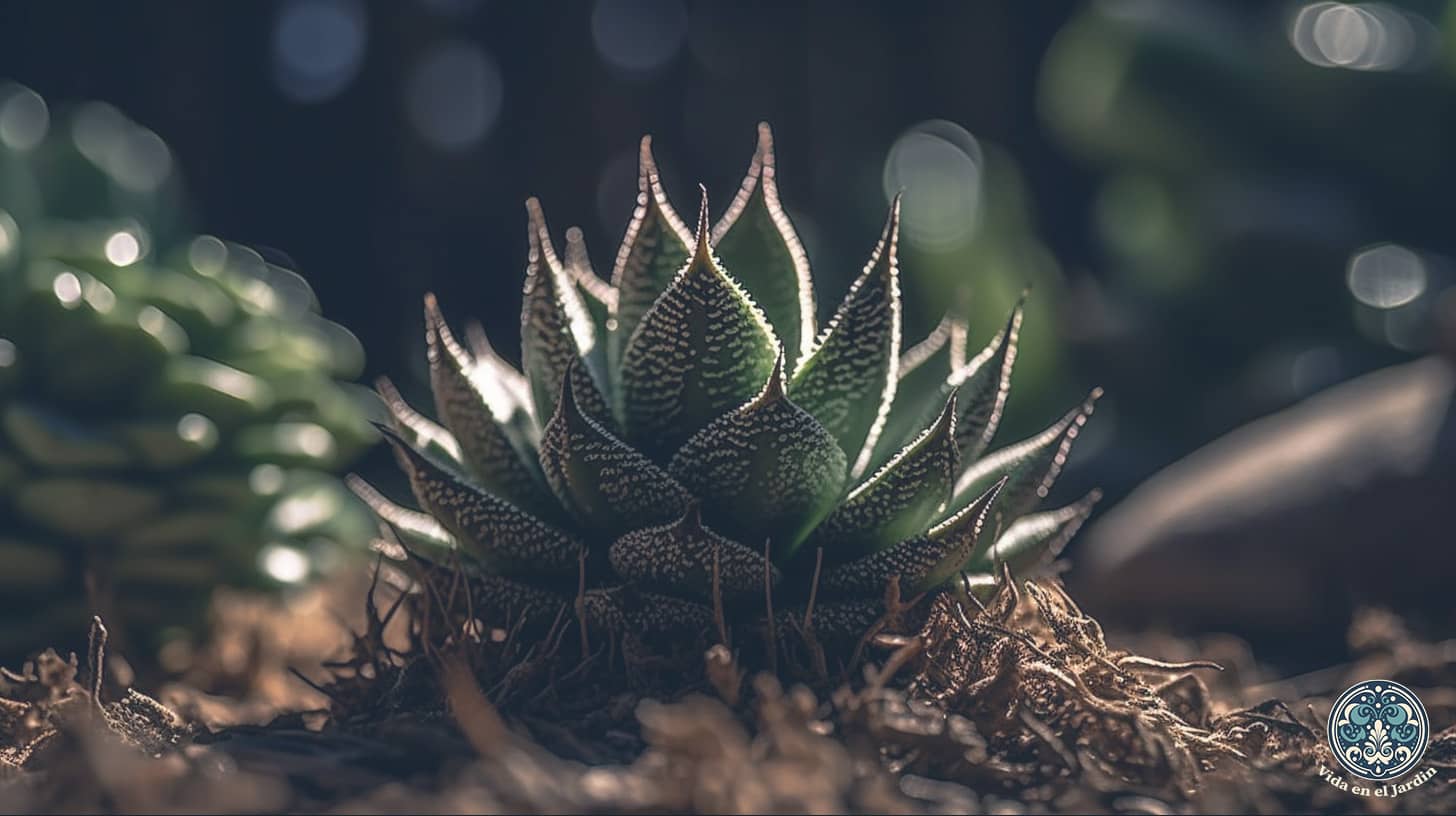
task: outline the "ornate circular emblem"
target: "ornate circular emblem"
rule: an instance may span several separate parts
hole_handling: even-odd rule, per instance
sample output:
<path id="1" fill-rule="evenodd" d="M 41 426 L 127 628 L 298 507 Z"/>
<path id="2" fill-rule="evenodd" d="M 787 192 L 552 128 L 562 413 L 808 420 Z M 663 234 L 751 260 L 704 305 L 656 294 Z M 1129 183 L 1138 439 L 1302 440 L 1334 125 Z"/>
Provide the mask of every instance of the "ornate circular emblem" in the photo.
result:
<path id="1" fill-rule="evenodd" d="M 1429 723 L 1424 706 L 1410 690 L 1400 684 L 1385 680 L 1373 680 L 1354 684 L 1337 699 L 1327 721 L 1329 743 L 1337 761 L 1351 774 L 1367 780 L 1379 781 L 1397 778 L 1409 771 L 1420 761 L 1426 749 L 1429 736 Z"/>

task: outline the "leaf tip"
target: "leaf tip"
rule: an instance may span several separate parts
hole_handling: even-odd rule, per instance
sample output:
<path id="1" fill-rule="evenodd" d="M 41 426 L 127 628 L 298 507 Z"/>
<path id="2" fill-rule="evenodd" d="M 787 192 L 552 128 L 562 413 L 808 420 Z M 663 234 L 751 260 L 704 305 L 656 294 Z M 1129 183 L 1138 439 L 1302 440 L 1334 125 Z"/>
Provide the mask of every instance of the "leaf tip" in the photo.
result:
<path id="1" fill-rule="evenodd" d="M 639 143 L 639 189 L 643 192 L 648 192 L 650 187 L 657 181 L 658 169 L 652 149 L 652 135 L 644 134 Z"/>
<path id="2" fill-rule="evenodd" d="M 774 366 L 767 381 L 755 401 L 759 406 L 786 398 L 785 354 L 782 346 L 775 341 L 776 351 Z"/>
<path id="3" fill-rule="evenodd" d="M 711 235 L 709 225 L 709 200 L 706 185 L 700 183 L 698 187 L 700 192 L 700 207 L 697 221 L 695 253 L 699 259 L 710 257 L 711 253 Z"/>

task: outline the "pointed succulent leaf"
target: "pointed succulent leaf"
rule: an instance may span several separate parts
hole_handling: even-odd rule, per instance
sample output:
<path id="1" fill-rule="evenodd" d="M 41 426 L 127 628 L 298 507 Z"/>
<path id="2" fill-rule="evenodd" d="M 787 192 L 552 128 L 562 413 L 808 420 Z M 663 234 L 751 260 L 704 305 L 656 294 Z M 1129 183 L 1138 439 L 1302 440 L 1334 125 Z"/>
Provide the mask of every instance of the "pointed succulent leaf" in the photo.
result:
<path id="1" fill-rule="evenodd" d="M 786 610 L 778 615 L 779 632 L 794 632 L 808 612 L 814 638 L 821 646 L 834 644 L 844 648 L 853 649 L 869 630 L 884 618 L 886 611 L 881 595 L 860 599 L 846 599 L 815 603 L 812 610 L 796 609 Z"/>
<path id="2" fill-rule="evenodd" d="M 588 590 L 583 599 L 583 609 L 589 627 L 615 636 L 625 631 L 630 632 L 640 638 L 652 639 L 666 637 L 705 637 L 714 625 L 714 612 L 712 607 L 704 603 L 661 594 L 641 591 L 630 585 Z"/>
<path id="3" fill-rule="evenodd" d="M 502 406 L 493 404 L 490 394 L 474 376 L 477 363 L 455 339 L 432 294 L 425 297 L 426 341 L 431 383 L 437 414 L 458 444 L 458 458 L 480 485 L 519 507 L 536 512 L 548 512 L 552 506 L 536 472 L 534 458 L 495 416 Z"/>
<path id="4" fill-rule="evenodd" d="M 394 385 L 386 376 L 376 379 L 376 391 L 385 406 L 394 429 L 411 444 L 422 451 L 457 468 L 463 468 L 463 457 L 458 442 L 448 430 L 413 409 Z"/>
<path id="5" fill-rule="evenodd" d="M 631 528 L 665 523 L 681 517 L 692 500 L 691 496 L 662 469 L 579 410 L 575 395 L 582 386 L 571 387 L 574 377 L 568 376 L 554 415 L 543 432 L 540 454 L 541 464 L 547 481 L 556 495 L 583 523 L 608 536 L 615 536 Z M 574 369 L 580 369 L 581 363 L 573 363 Z"/>
<path id="6" fill-rule="evenodd" d="M 576 572 L 582 546 L 580 542 L 509 503 L 462 480 L 425 457 L 389 428 L 381 427 L 381 432 L 390 444 L 401 467 L 406 473 L 418 503 L 443 526 L 467 553 L 479 559 L 494 571 L 506 575 L 567 575 Z"/>
<path id="7" fill-rule="evenodd" d="M 938 586 L 957 574 L 961 566 L 972 558 L 984 533 L 993 507 L 1007 481 L 1003 477 L 959 512 L 927 533 L 826 571 L 821 582 L 821 589 L 831 596 L 876 596 L 883 592 L 890 577 L 899 576 L 902 593 L 917 593 Z"/>
<path id="8" fill-rule="evenodd" d="M 814 293 L 807 256 L 779 199 L 772 134 L 767 123 L 759 123 L 757 148 L 740 189 L 729 208 L 712 230 L 712 240 L 724 262 L 759 305 L 783 344 L 791 368 L 810 351 L 815 333 Z"/>
<path id="9" fill-rule="evenodd" d="M 954 373 L 965 365 L 965 347 L 968 328 L 966 321 L 956 313 L 947 313 L 926 338 L 903 352 L 898 367 L 897 404 L 902 396 L 921 403 L 943 395 L 943 390 Z"/>
<path id="10" fill-rule="evenodd" d="M 609 371 L 619 374 L 626 347 L 640 322 L 662 293 L 666 291 L 691 254 L 692 238 L 684 224 L 667 199 L 651 149 L 650 136 L 643 136 L 639 153 L 639 189 L 637 205 L 616 258 L 611 282 L 618 294 L 612 314 L 612 332 L 608 339 L 607 359 Z"/>
<path id="11" fill-rule="evenodd" d="M 992 573 L 1003 563 L 1014 573 L 1023 575 L 1048 564 L 1058 556 L 1089 517 L 1101 497 L 1101 491 L 1095 489 L 1081 499 L 1065 507 L 1024 516 L 1018 519 L 989 547 L 973 556 L 966 566 L 967 571 L 973 573 Z"/>
<path id="12" fill-rule="evenodd" d="M 759 310 L 733 279 L 720 267 L 709 244 L 704 191 L 693 258 L 641 320 L 625 350 L 621 375 L 624 417 L 629 439 L 645 450 L 664 457 L 704 425 L 752 399 L 773 368 L 777 342 Z"/>
<path id="13" fill-rule="evenodd" d="M 1083 404 L 1071 410 L 1053 425 L 1035 436 L 993 452 L 966 469 L 957 481 L 955 495 L 950 504 L 956 508 L 964 498 L 977 495 L 1003 476 L 1010 478 L 998 507 L 997 523 L 1009 522 L 1033 510 L 1048 493 L 1060 473 L 1072 446 L 1103 392 L 1096 387 Z"/>
<path id="14" fill-rule="evenodd" d="M 957 442 L 966 461 L 975 461 L 987 448 L 998 427 L 1010 388 L 1010 378 L 1016 355 L 1018 334 L 1023 317 L 1025 297 L 1024 293 L 1003 327 L 982 351 L 952 375 L 950 384 L 957 387 L 961 404 L 957 430 Z"/>
<path id="15" fill-rule="evenodd" d="M 785 392 L 782 354 L 761 392 L 749 402 L 707 425 L 684 444 L 670 462 L 669 471 L 690 493 L 703 499 L 707 516 L 715 528 L 739 541 L 759 541 L 771 537 L 775 560 L 782 563 L 832 508 L 842 491 L 847 466 L 845 456 L 832 436 L 815 419 L 789 399 Z"/>
<path id="16" fill-rule="evenodd" d="M 724 599 L 729 602 L 763 592 L 766 568 L 771 584 L 777 584 L 779 571 L 771 565 L 766 564 L 762 553 L 722 536 L 703 525 L 698 506 L 694 503 L 680 518 L 667 524 L 631 531 L 617 539 L 609 548 L 609 560 L 616 573 L 651 590 L 708 601 L 712 599 L 715 560 L 719 587 Z"/>
<path id="17" fill-rule="evenodd" d="M 601 392 L 596 359 L 600 354 L 593 325 L 574 282 L 568 277 L 555 253 L 539 202 L 533 198 L 527 201 L 529 250 L 527 274 L 523 298 L 522 327 L 522 363 L 530 388 L 535 417 L 543 424 L 553 415 L 562 380 L 573 360 L 581 359 L 598 386 L 596 395 L 582 394 L 580 408 L 601 421 L 609 421 L 610 413 Z"/>
<path id="18" fill-rule="evenodd" d="M 959 462 L 955 439 L 955 398 L 953 394 L 933 424 L 869 479 L 855 488 L 844 502 L 815 530 L 814 537 L 833 559 L 846 560 L 923 533 L 951 496 Z"/>
<path id="19" fill-rule="evenodd" d="M 608 338 L 610 314 L 616 308 L 617 292 L 609 282 L 598 277 L 591 263 L 582 230 L 574 226 L 567 229 L 565 236 L 564 269 L 578 287 L 583 302 L 592 319 L 598 340 Z"/>
<path id="20" fill-rule="evenodd" d="M 829 430 L 849 458 L 852 477 L 864 472 L 894 398 L 899 353 L 901 313 L 897 255 L 900 204 L 898 196 L 893 203 L 882 236 L 859 278 L 855 281 L 815 347 L 797 368 L 788 387 L 789 396 Z"/>
<path id="21" fill-rule="evenodd" d="M 535 423 L 529 385 L 524 375 L 497 353 L 490 343 L 483 327 L 477 320 L 466 323 L 466 341 L 474 363 L 470 376 L 486 400 L 497 420 L 514 434 L 527 430 L 531 432 L 520 437 L 529 442 L 528 448 L 535 449 Z"/>
<path id="22" fill-rule="evenodd" d="M 466 339 L 474 364 L 469 377 L 489 406 L 493 416 L 522 460 L 536 467 L 540 428 L 534 415 L 529 385 L 521 372 L 495 352 L 479 322 L 473 321 L 466 324 Z"/>
<path id="23" fill-rule="evenodd" d="M 372 485 L 356 475 L 351 474 L 345 477 L 346 486 L 370 508 L 381 521 L 389 525 L 408 546 L 428 550 L 447 550 L 455 547 L 455 542 L 447 530 L 431 515 L 402 507 L 388 499 L 384 494 Z"/>
<path id="24" fill-rule="evenodd" d="M 467 589 L 460 595 L 469 597 L 469 608 L 476 618 L 491 626 L 506 628 L 520 627 L 520 634 L 527 636 L 541 636 L 564 610 L 570 608 L 573 597 L 531 584 L 474 569 L 470 563 L 460 564 L 412 550 L 407 550 L 408 565 L 419 582 L 428 587 L 427 592 L 440 596 L 439 600 L 446 602 L 463 575 Z"/>
<path id="25" fill-rule="evenodd" d="M 934 405 L 942 403 L 955 389 L 949 385 L 950 376 L 964 364 L 966 324 L 960 317 L 948 313 L 927 337 L 902 353 L 898 364 L 896 392 L 882 432 L 876 443 L 871 462 L 872 466 L 882 465 L 910 443 L 933 417 L 931 410 Z"/>

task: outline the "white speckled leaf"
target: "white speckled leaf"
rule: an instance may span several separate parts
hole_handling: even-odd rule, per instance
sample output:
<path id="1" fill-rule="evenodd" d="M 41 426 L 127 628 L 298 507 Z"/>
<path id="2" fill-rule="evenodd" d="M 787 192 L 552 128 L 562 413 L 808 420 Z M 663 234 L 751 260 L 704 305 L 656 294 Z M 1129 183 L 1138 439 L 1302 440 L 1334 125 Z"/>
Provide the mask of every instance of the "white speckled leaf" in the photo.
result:
<path id="1" fill-rule="evenodd" d="M 607 345 L 608 370 L 620 377 L 623 356 L 629 341 L 643 317 L 672 282 L 689 257 L 693 240 L 686 227 L 671 205 L 663 188 L 651 147 L 650 137 L 643 136 L 639 154 L 639 190 L 636 207 L 617 255 L 612 276 L 612 284 L 618 295 L 611 317 L 612 329 Z"/>
<path id="2" fill-rule="evenodd" d="M 553 415 L 563 379 L 573 360 L 582 360 L 597 387 L 596 393 L 579 394 L 582 411 L 602 422 L 612 422 L 607 403 L 600 390 L 603 379 L 596 370 L 600 353 L 592 323 L 575 284 L 567 275 L 555 253 L 539 202 L 530 198 L 527 202 L 529 218 L 528 239 L 530 244 L 522 310 L 522 363 L 530 388 L 535 418 L 543 423 Z"/>
<path id="3" fill-rule="evenodd" d="M 712 602 L 712 580 L 715 556 L 718 563 L 719 586 L 725 601 L 736 601 L 755 594 L 762 597 L 766 565 L 762 553 L 720 535 L 702 524 L 698 506 L 694 504 L 679 518 L 669 523 L 628 532 L 616 540 L 609 549 L 609 560 L 616 573 L 649 589 L 686 597 L 708 603 Z M 777 584 L 780 572 L 768 564 L 770 582 Z"/>
<path id="4" fill-rule="evenodd" d="M 783 345 L 791 368 L 811 350 L 815 332 L 815 306 L 810 269 L 807 256 L 779 199 L 772 134 L 767 123 L 759 123 L 757 148 L 740 189 L 728 210 L 712 230 L 713 242 L 728 268 L 761 308 Z"/>
<path id="5" fill-rule="evenodd" d="M 351 474 L 345 477 L 346 484 L 352 492 L 368 505 L 379 518 L 390 526 L 403 540 L 406 545 L 427 550 L 446 550 L 455 548 L 455 541 L 441 524 L 430 515 L 403 507 L 391 501 L 372 485 L 356 475 Z"/>
<path id="6" fill-rule="evenodd" d="M 714 258 L 707 234 L 705 192 L 699 219 L 699 231 L 693 257 L 643 318 L 625 349 L 621 379 L 624 423 L 633 444 L 661 460 L 710 421 L 742 405 L 758 392 L 774 365 L 777 343 L 761 312 Z"/>
<path id="7" fill-rule="evenodd" d="M 882 593 L 888 580 L 899 575 L 902 592 L 917 593 L 940 585 L 958 573 L 960 566 L 972 558 L 986 528 L 992 506 L 996 503 L 1006 482 L 1004 477 L 959 512 L 927 533 L 826 571 L 819 586 L 829 596 L 876 596 Z"/>
<path id="8" fill-rule="evenodd" d="M 614 537 L 631 528 L 661 524 L 680 518 L 693 500 L 687 491 L 658 466 L 579 410 L 574 394 L 580 389 L 565 385 L 555 414 L 544 430 L 540 452 L 540 461 L 548 483 L 561 502 L 596 533 Z"/>
<path id="9" fill-rule="evenodd" d="M 863 271 L 853 284 L 809 356 L 800 364 L 787 388 L 790 397 L 818 420 L 835 437 L 851 462 L 850 476 L 857 476 L 866 470 L 876 442 L 894 398 L 899 354 L 901 311 L 898 277 L 897 247 L 900 205 L 898 195 L 892 207 L 882 236 Z"/>
<path id="10" fill-rule="evenodd" d="M 814 532 L 813 541 L 825 548 L 826 556 L 835 561 L 845 561 L 925 532 L 935 516 L 949 499 L 959 467 L 959 458 L 955 442 L 955 398 L 952 394 L 935 422 L 870 478 L 855 488 L 848 497 Z"/>
<path id="11" fill-rule="evenodd" d="M 477 388 L 482 393 L 496 418 L 514 434 L 520 430 L 528 430 L 533 434 L 538 432 L 533 415 L 529 386 L 524 375 L 497 353 L 491 345 L 481 324 L 473 320 L 467 322 L 465 332 L 467 344 L 474 363 L 470 375 Z M 535 436 L 525 436 L 530 442 L 529 448 L 534 449 Z"/>
<path id="12" fill-rule="evenodd" d="M 523 448 L 522 440 L 513 440 L 504 425 L 497 420 L 495 411 L 510 409 L 493 403 L 473 374 L 477 363 L 457 341 L 446 323 L 434 297 L 427 295 L 425 301 L 426 341 L 431 383 L 437 414 L 458 444 L 458 460 L 464 463 L 467 472 L 482 486 L 519 507 L 538 513 L 550 513 L 554 507 L 540 480 L 531 451 Z"/>
<path id="13" fill-rule="evenodd" d="M 614 637 L 628 631 L 638 638 L 654 639 L 661 637 L 677 638 L 680 646 L 683 638 L 707 638 L 714 624 L 714 612 L 710 605 L 662 594 L 641 591 L 629 584 L 615 587 L 592 589 L 586 592 L 583 605 L 589 626 Z"/>
<path id="14" fill-rule="evenodd" d="M 608 337 L 611 314 L 616 307 L 617 293 L 609 282 L 598 277 L 591 263 L 582 230 L 574 226 L 567 229 L 565 234 L 564 269 L 577 286 L 584 304 L 592 319 L 598 340 L 601 341 Z"/>
<path id="15" fill-rule="evenodd" d="M 998 508 L 997 524 L 1006 523 L 1034 510 L 1055 482 L 1082 427 L 1090 416 L 1102 392 L 1099 388 L 1093 390 L 1085 402 L 1067 413 L 1057 422 L 1039 434 L 991 453 L 966 469 L 958 479 L 950 507 L 957 508 L 970 497 L 978 495 L 988 486 L 1004 476 L 1010 478 Z"/>
<path id="16" fill-rule="evenodd" d="M 460 469 L 464 470 L 463 457 L 458 442 L 448 430 L 414 410 L 388 378 L 380 377 L 376 382 L 376 391 L 385 405 L 394 428 L 411 444 L 425 453 Z"/>
<path id="17" fill-rule="evenodd" d="M 942 405 L 953 389 L 948 384 L 950 375 L 963 365 L 966 323 L 954 314 L 947 314 L 927 337 L 902 353 L 897 369 L 897 385 L 894 399 L 871 458 L 872 467 L 881 466 L 913 440 L 931 418 L 934 405 Z"/>
<path id="18" fill-rule="evenodd" d="M 1025 575 L 1048 564 L 1058 556 L 1090 516 L 1101 495 L 1100 490 L 1093 490 L 1085 497 L 1070 505 L 1053 510 L 1027 515 L 1017 519 L 990 547 L 973 556 L 965 570 L 975 573 L 994 573 L 998 565 L 1004 563 L 1017 575 Z"/>
<path id="19" fill-rule="evenodd" d="M 957 387 L 960 404 L 957 429 L 957 442 L 966 461 L 974 461 L 987 449 L 999 425 L 1010 388 L 1010 377 L 1015 360 L 1019 330 L 1023 319 L 1025 294 L 1014 308 L 1005 325 L 992 339 L 984 349 L 951 376 L 949 384 Z"/>
<path id="20" fill-rule="evenodd" d="M 408 558 L 412 573 L 422 581 L 433 585 L 435 592 L 446 595 L 464 579 L 461 595 L 469 594 L 471 610 L 477 619 L 492 627 L 519 629 L 518 636 L 539 638 L 556 620 L 558 615 L 571 608 L 574 595 L 507 578 L 477 569 L 469 562 L 459 563 L 446 559 L 437 560 L 409 550 Z"/>
<path id="21" fill-rule="evenodd" d="M 827 514 L 842 493 L 847 460 L 832 436 L 809 414 L 791 402 L 784 392 L 782 355 L 763 389 L 753 400 L 709 424 L 687 441 L 673 458 L 668 471 L 690 492 L 703 500 L 706 517 L 715 528 L 738 541 L 772 540 L 774 560 L 782 564 Z"/>
<path id="22" fill-rule="evenodd" d="M 406 472 L 418 504 L 444 527 L 465 551 L 499 574 L 510 576 L 563 576 L 575 573 L 582 546 L 575 538 L 552 527 L 506 501 L 465 482 L 422 455 L 390 429 L 381 426 L 381 432 L 390 444 L 401 467 Z"/>

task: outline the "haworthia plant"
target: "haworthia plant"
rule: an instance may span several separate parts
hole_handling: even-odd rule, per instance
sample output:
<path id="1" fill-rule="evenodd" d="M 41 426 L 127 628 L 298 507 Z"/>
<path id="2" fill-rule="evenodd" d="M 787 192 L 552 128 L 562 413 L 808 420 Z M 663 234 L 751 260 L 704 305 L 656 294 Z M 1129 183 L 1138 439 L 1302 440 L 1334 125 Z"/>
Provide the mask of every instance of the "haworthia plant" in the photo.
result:
<path id="1" fill-rule="evenodd" d="M 967 353 L 965 323 L 949 317 L 924 341 L 902 351 L 898 200 L 891 202 L 882 235 L 825 326 L 817 330 L 809 261 L 779 200 L 772 134 L 764 124 L 742 188 L 713 226 L 705 190 L 691 232 L 667 198 L 647 138 L 641 143 L 639 197 L 608 283 L 595 273 L 579 230 L 568 230 L 560 261 L 538 202 L 529 202 L 527 283 L 522 322 L 524 382 L 478 339 L 474 359 L 451 337 L 432 299 L 426 299 L 431 356 L 441 426 L 425 420 L 385 388 L 395 428 L 389 435 L 424 513 L 400 507 L 361 482 L 356 487 L 418 559 L 447 540 L 502 598 L 530 599 L 529 608 L 550 616 L 572 602 L 592 625 L 676 633 L 712 623 L 720 611 L 729 626 L 763 620 L 771 604 L 781 612 L 816 604 L 808 619 L 819 632 L 857 638 L 877 616 L 890 583 L 907 595 L 988 581 L 999 568 L 1025 572 L 1045 566 L 1089 513 L 1097 495 L 1060 510 L 1038 512 L 1097 396 L 1039 435 L 985 455 L 1004 410 L 1023 312 L 1019 303 L 983 350 Z M 529 410 L 502 411 L 484 389 L 529 393 Z M 510 418 L 524 416 L 532 428 L 521 434 Z"/>

